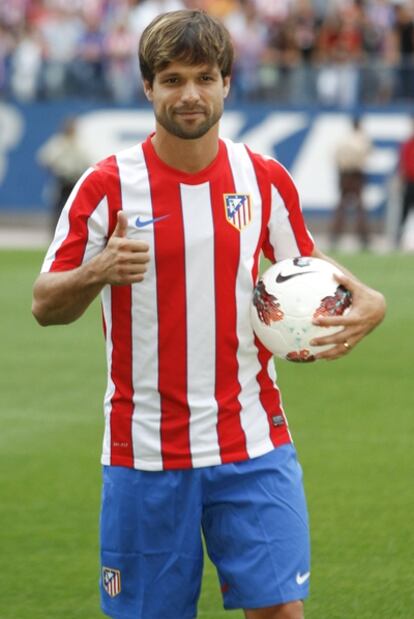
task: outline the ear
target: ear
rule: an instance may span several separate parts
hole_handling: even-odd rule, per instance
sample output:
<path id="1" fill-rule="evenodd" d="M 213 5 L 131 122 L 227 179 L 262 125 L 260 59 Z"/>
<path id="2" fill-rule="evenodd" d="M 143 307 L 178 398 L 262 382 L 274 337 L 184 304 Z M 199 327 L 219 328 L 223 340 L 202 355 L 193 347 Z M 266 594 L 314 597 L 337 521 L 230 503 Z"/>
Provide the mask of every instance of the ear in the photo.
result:
<path id="1" fill-rule="evenodd" d="M 152 102 L 153 98 L 153 91 L 152 84 L 147 80 L 143 80 L 144 93 L 147 99 L 151 102 Z"/>
<path id="2" fill-rule="evenodd" d="M 229 76 L 227 76 L 223 78 L 223 87 L 224 97 L 225 99 L 228 95 L 230 90 L 231 81 L 231 77 Z"/>

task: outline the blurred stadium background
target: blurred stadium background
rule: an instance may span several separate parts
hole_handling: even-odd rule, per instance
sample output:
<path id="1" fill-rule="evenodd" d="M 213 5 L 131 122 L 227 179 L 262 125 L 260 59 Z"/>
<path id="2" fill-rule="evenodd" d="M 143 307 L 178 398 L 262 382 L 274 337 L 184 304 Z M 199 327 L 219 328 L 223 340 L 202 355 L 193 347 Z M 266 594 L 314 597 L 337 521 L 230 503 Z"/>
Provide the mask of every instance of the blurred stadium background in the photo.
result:
<path id="1" fill-rule="evenodd" d="M 233 36 L 237 54 L 231 96 L 221 131 L 229 137 L 247 142 L 252 148 L 277 157 L 289 168 L 299 187 L 303 205 L 311 229 L 323 239 L 338 197 L 336 173 L 333 156 L 336 143 L 347 130 L 351 118 L 359 115 L 375 146 L 369 157 L 364 197 L 373 232 L 372 247 L 382 252 L 395 246 L 400 210 L 400 190 L 397 171 L 399 145 L 411 132 L 414 96 L 414 0 L 97 0 L 9 0 L 0 3 L 0 244 L 9 245 L 45 244 L 49 239 L 48 219 L 53 199 L 53 180 L 39 162 L 38 150 L 71 116 L 77 119 L 80 139 L 91 162 L 145 137 L 152 128 L 152 116 L 140 89 L 136 52 L 137 40 L 144 27 L 159 12 L 187 7 L 202 8 L 223 20 Z M 403 249 L 413 249 L 410 220 L 403 241 Z M 352 233 L 345 242 L 354 247 Z"/>

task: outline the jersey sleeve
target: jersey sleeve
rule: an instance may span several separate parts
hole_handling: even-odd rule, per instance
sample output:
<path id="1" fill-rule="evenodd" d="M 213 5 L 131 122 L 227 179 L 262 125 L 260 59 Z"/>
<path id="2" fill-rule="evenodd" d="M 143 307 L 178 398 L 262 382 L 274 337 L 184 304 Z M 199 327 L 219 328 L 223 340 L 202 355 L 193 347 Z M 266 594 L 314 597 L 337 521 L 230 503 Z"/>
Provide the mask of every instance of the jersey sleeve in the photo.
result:
<path id="1" fill-rule="evenodd" d="M 273 262 L 301 255 L 311 255 L 314 247 L 314 241 L 305 223 L 301 208 L 299 195 L 294 181 L 284 166 L 275 160 L 268 158 L 267 164 L 271 188 L 270 205 L 270 212 L 263 252 L 268 259 Z"/>
<path id="2" fill-rule="evenodd" d="M 108 201 L 100 171 L 98 167 L 91 167 L 83 174 L 76 184 L 63 209 L 56 228 L 54 238 L 48 250 L 42 266 L 42 272 L 63 271 L 71 270 L 88 261 L 100 252 L 105 247 L 108 236 Z"/>

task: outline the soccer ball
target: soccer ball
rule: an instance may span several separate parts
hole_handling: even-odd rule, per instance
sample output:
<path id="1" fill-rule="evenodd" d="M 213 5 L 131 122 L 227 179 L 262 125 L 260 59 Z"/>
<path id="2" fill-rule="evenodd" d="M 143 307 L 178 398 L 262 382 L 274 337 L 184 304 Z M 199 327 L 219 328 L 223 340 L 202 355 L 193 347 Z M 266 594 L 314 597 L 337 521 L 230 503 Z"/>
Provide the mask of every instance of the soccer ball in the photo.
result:
<path id="1" fill-rule="evenodd" d="M 343 327 L 322 327 L 313 324 L 313 320 L 320 316 L 337 316 L 347 312 L 352 302 L 351 293 L 334 279 L 334 275 L 342 272 L 328 261 L 309 257 L 297 257 L 276 263 L 265 271 L 255 287 L 250 309 L 252 326 L 258 338 L 266 348 L 276 356 L 295 362 L 314 362 L 316 353 L 332 347 L 332 345 L 311 346 L 309 342 L 315 337 L 333 334 Z"/>

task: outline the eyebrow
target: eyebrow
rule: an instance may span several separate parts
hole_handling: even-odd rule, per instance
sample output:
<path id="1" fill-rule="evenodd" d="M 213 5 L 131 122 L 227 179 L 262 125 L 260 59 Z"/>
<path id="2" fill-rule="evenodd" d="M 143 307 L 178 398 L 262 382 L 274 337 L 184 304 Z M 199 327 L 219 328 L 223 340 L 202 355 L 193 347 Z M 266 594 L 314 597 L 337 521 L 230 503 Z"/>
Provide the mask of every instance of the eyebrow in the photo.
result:
<path id="1" fill-rule="evenodd" d="M 168 77 L 178 77 L 182 75 L 183 74 L 179 71 L 169 71 L 168 69 L 164 69 L 164 70 L 158 72 L 158 76 L 163 78 Z M 196 73 L 200 74 L 211 73 L 217 72 L 220 73 L 219 69 L 213 66 L 204 65 L 200 65 L 200 70 Z"/>

